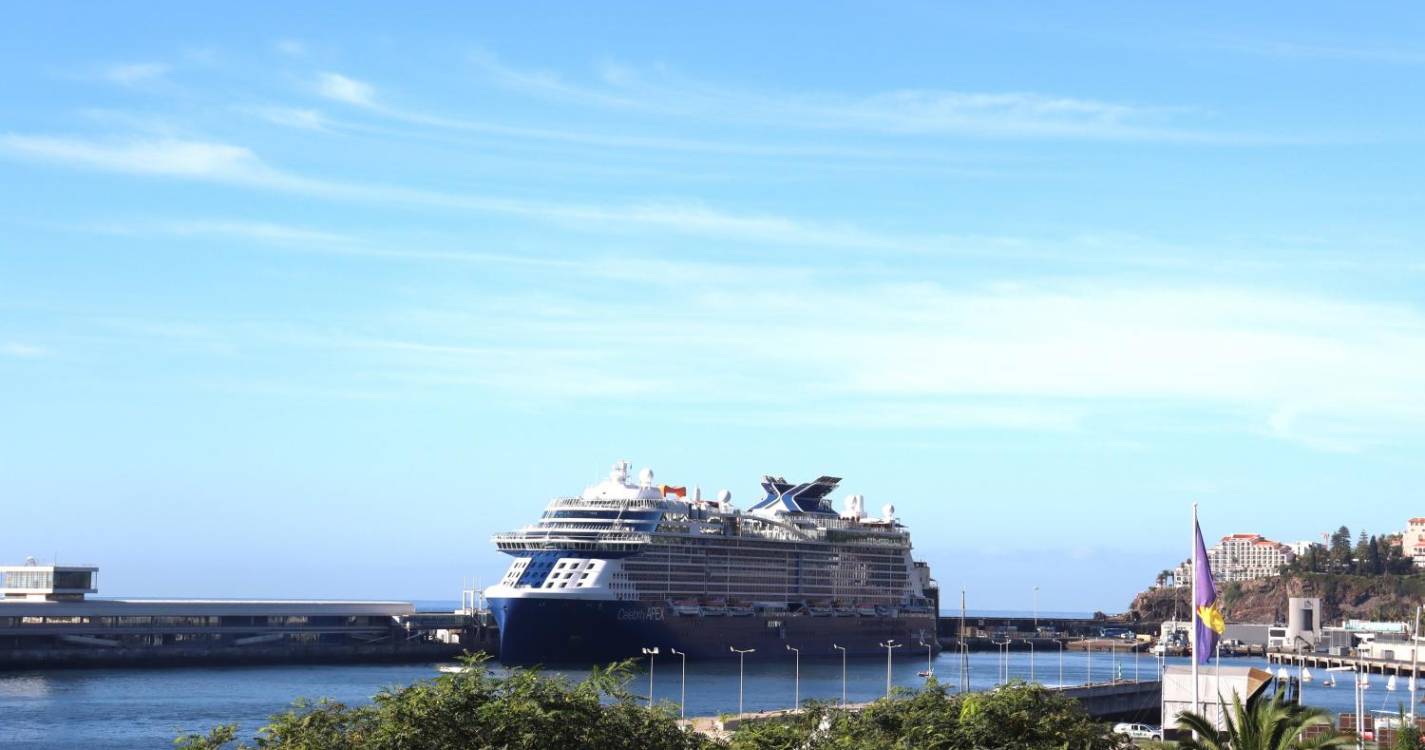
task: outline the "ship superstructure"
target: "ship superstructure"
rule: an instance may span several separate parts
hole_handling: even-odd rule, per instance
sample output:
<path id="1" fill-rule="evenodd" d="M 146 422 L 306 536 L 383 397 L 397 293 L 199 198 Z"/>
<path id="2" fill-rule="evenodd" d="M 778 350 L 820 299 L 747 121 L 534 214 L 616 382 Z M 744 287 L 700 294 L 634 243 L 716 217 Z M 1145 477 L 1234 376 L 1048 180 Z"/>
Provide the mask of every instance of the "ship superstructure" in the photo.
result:
<path id="1" fill-rule="evenodd" d="M 834 510 L 828 497 L 841 480 L 828 476 L 797 484 L 772 476 L 763 477 L 764 498 L 745 511 L 733 507 L 728 491 L 706 501 L 698 490 L 656 484 L 648 468 L 632 481 L 629 462 L 619 461 L 607 477 L 578 496 L 552 499 L 537 524 L 493 537 L 498 549 L 516 557 L 500 582 L 484 592 L 501 629 L 500 660 L 510 663 L 605 660 L 638 654 L 643 647 L 666 646 L 700 657 L 760 645 L 831 649 L 832 644 L 871 654 L 879 641 L 897 637 L 909 645 L 934 639 L 936 594 L 926 566 L 912 560 L 910 536 L 888 504 L 879 517 L 867 516 L 861 495 L 847 496 L 843 512 Z"/>

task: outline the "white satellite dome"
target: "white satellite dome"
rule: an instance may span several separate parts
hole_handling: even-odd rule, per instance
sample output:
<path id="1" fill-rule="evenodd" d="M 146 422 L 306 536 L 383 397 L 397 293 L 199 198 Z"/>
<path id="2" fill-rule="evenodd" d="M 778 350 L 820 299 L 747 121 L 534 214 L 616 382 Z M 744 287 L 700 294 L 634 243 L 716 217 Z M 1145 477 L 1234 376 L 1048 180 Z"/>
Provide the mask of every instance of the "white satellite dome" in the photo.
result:
<path id="1" fill-rule="evenodd" d="M 652 486 L 654 478 L 654 471 L 650 468 L 644 468 L 639 473 L 639 477 L 641 486 L 646 487 Z"/>
<path id="2" fill-rule="evenodd" d="M 732 493 L 726 489 L 721 489 L 717 495 L 717 502 L 726 505 L 731 503 L 732 497 Z"/>

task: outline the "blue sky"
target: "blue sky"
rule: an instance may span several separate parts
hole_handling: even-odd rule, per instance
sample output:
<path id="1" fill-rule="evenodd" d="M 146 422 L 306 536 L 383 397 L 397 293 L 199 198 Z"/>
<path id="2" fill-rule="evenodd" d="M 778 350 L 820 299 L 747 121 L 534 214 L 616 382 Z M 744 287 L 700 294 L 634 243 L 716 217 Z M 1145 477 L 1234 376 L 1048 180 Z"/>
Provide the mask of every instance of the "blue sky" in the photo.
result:
<path id="1" fill-rule="evenodd" d="M 106 594 L 454 598 L 463 580 L 493 581 L 505 564 L 487 537 L 535 519 L 548 496 L 576 491 L 625 457 L 669 480 L 752 500 L 760 474 L 838 475 L 873 508 L 893 502 L 946 589 L 968 588 L 972 607 L 1029 608 L 1034 585 L 1046 610 L 1114 609 L 1187 553 L 1189 503 L 1200 501 L 1207 535 L 1253 530 L 1290 541 L 1340 526 L 1392 532 L 1425 509 L 1425 278 L 1422 122 L 1425 117 L 1425 16 L 1417 5 L 1240 5 L 726 4 L 686 9 L 663 4 L 455 4 L 396 12 L 372 4 L 322 11 L 254 3 L 228 9 L 176 4 L 130 8 L 54 3 L 15 9 L 0 32 L 0 555 L 100 562 Z"/>

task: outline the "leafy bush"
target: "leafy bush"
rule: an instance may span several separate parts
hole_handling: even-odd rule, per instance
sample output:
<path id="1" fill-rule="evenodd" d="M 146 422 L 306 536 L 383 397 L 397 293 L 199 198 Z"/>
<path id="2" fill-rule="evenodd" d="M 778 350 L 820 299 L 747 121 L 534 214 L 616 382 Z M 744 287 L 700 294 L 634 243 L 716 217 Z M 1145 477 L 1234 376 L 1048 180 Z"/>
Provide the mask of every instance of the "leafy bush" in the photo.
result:
<path id="1" fill-rule="evenodd" d="M 245 748 L 280 750 L 453 750 L 457 748 L 499 748 L 503 750 L 709 750 L 1040 750 L 1120 750 L 1127 742 L 1087 716 L 1075 701 L 1039 686 L 1016 683 L 985 693 L 953 695 L 934 681 L 918 692 L 903 691 L 857 712 L 809 701 L 806 710 L 788 718 L 743 724 L 728 738 L 715 739 L 682 728 L 667 707 L 644 707 L 626 690 L 633 673 L 632 661 L 595 669 L 587 679 L 577 682 L 520 669 L 500 678 L 489 673 L 482 657 L 468 660 L 470 669 L 380 693 L 369 706 L 352 707 L 333 702 L 301 703 L 272 719 Z M 236 727 L 225 724 L 204 735 L 190 734 L 175 741 L 181 750 L 223 750 L 238 742 Z"/>

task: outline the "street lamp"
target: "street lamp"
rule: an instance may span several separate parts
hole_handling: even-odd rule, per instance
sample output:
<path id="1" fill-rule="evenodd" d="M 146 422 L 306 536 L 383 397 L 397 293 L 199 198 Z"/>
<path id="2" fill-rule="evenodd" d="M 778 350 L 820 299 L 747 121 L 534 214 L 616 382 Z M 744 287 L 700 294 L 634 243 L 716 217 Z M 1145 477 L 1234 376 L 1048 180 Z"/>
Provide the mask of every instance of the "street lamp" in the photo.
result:
<path id="1" fill-rule="evenodd" d="M 1059 678 L 1058 683 L 1061 688 L 1065 686 L 1064 677 L 1064 661 L 1065 641 L 1057 638 L 1055 642 L 1059 645 Z"/>
<path id="2" fill-rule="evenodd" d="M 653 694 L 654 666 L 654 658 L 660 652 L 658 647 L 649 648 L 644 646 L 642 653 L 650 657 L 649 674 L 649 690 L 648 705 L 652 708 L 654 699 Z"/>
<path id="3" fill-rule="evenodd" d="M 924 646 L 927 650 L 927 668 L 924 676 L 928 679 L 933 678 L 933 665 L 932 644 L 928 643 L 922 638 L 919 642 L 919 645 Z"/>
<path id="4" fill-rule="evenodd" d="M 879 646 L 887 650 L 886 694 L 889 698 L 891 691 L 892 669 L 892 650 L 903 645 L 897 643 L 892 639 L 885 642 L 880 643 Z"/>
<path id="5" fill-rule="evenodd" d="M 843 669 L 842 670 L 842 694 L 841 703 L 843 707 L 847 704 L 847 679 L 846 662 L 847 648 L 833 643 L 832 648 L 842 652 Z"/>
<path id="6" fill-rule="evenodd" d="M 1087 661 L 1087 680 L 1086 684 L 1091 685 L 1093 684 L 1092 675 L 1092 664 L 1093 644 L 1092 640 L 1086 640 L 1084 642 L 1086 647 Z"/>
<path id="7" fill-rule="evenodd" d="M 680 688 L 680 718 L 685 718 L 686 682 L 686 653 L 678 651 L 677 649 L 670 648 L 670 652 L 675 655 L 682 657 L 681 683 Z"/>
<path id="8" fill-rule="evenodd" d="M 1035 645 L 1032 639 L 1024 639 L 1024 642 L 1029 646 L 1030 654 L 1030 669 L 1031 673 L 1030 678 L 1030 682 L 1032 683 L 1036 682 L 1035 655 Z"/>
<path id="9" fill-rule="evenodd" d="M 1039 586 L 1033 586 L 1033 620 L 1036 636 L 1039 628 L 1038 615 L 1039 608 L 1038 604 L 1039 598 Z"/>
<path id="10" fill-rule="evenodd" d="M 991 643 L 997 646 L 998 671 L 997 678 L 1003 683 L 1009 682 L 1009 664 L 1008 645 L 1013 641 L 1006 636 L 1006 640 L 1002 642 L 992 640 Z"/>
<path id="11" fill-rule="evenodd" d="M 730 647 L 730 651 L 739 654 L 739 718 L 744 713 L 743 708 L 744 664 L 745 654 L 756 652 L 755 649 L 749 649 L 741 650 L 734 647 Z"/>

